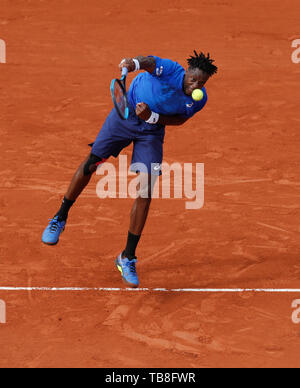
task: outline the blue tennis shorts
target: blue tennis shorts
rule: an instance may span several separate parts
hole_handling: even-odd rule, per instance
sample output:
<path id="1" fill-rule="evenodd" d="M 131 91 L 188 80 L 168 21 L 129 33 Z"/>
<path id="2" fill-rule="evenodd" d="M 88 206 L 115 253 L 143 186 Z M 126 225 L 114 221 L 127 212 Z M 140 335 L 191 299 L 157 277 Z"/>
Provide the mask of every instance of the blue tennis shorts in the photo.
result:
<path id="1" fill-rule="evenodd" d="M 135 113 L 134 109 L 130 106 L 130 114 L 128 120 L 122 120 L 114 108 L 109 115 L 103 125 L 92 147 L 92 153 L 100 158 L 107 159 L 112 156 L 118 157 L 121 151 L 132 143 L 134 145 L 130 169 L 134 172 L 143 172 L 155 175 L 161 175 L 161 166 L 163 158 L 163 146 L 165 134 L 165 127 L 157 124 L 155 125 L 149 124 L 139 118 Z"/>

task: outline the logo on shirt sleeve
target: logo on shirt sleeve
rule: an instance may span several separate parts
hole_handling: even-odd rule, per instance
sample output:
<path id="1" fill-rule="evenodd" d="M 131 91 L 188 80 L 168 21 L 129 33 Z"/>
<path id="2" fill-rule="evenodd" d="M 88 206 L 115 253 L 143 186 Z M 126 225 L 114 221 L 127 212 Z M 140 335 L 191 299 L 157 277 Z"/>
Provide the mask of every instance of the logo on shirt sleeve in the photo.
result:
<path id="1" fill-rule="evenodd" d="M 194 104 L 195 103 L 190 103 L 192 104 L 187 104 L 185 105 L 189 108 L 192 108 Z"/>
<path id="2" fill-rule="evenodd" d="M 156 74 L 158 77 L 162 75 L 163 71 L 163 66 L 159 66 L 161 67 L 159 68 L 160 67 L 156 68 Z"/>

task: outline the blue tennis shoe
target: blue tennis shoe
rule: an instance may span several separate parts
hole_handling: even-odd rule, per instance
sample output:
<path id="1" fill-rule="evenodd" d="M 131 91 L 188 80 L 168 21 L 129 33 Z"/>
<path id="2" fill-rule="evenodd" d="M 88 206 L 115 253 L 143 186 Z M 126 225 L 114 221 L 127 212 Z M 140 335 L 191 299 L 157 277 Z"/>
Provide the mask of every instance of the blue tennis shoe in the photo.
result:
<path id="1" fill-rule="evenodd" d="M 64 221 L 60 221 L 58 217 L 57 216 L 52 219 L 51 219 L 49 224 L 47 228 L 45 230 L 42 237 L 42 241 L 44 244 L 51 245 L 56 245 L 59 241 L 60 236 L 61 234 L 65 229 L 66 222 Z"/>
<path id="2" fill-rule="evenodd" d="M 138 276 L 136 271 L 136 267 L 137 259 L 130 260 L 127 258 L 122 258 L 122 254 L 121 253 L 115 261 L 115 263 L 122 276 L 124 282 L 130 287 L 135 288 L 139 287 L 139 281 Z"/>

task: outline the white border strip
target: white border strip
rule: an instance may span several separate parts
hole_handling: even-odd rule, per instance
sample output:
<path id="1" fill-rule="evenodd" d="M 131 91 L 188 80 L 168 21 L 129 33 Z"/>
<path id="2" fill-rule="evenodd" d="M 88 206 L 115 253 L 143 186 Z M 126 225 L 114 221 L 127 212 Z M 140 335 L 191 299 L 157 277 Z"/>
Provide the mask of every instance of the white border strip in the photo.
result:
<path id="1" fill-rule="evenodd" d="M 0 291 L 36 291 L 67 292 L 81 292 L 85 291 L 108 292 L 170 292 L 179 292 L 202 293 L 241 293 L 245 292 L 264 293 L 300 293 L 300 289 L 245 289 L 241 288 L 231 289 L 196 289 L 190 288 L 182 289 L 148 288 L 135 288 L 137 289 L 129 288 L 92 288 L 70 287 L 59 288 L 41 287 L 0 287 Z"/>

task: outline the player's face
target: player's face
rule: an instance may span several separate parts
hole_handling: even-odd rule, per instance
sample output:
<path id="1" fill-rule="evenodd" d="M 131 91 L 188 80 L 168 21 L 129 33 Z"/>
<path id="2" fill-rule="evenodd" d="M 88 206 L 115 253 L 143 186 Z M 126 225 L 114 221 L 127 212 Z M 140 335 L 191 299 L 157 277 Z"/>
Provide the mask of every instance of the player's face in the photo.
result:
<path id="1" fill-rule="evenodd" d="M 191 96 L 193 91 L 196 89 L 202 89 L 208 80 L 209 79 L 209 75 L 201 70 L 199 69 L 188 69 L 186 72 L 184 82 L 184 91 L 186 95 Z"/>

